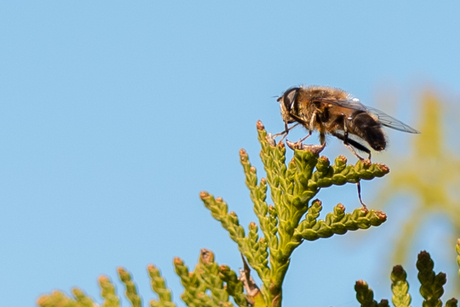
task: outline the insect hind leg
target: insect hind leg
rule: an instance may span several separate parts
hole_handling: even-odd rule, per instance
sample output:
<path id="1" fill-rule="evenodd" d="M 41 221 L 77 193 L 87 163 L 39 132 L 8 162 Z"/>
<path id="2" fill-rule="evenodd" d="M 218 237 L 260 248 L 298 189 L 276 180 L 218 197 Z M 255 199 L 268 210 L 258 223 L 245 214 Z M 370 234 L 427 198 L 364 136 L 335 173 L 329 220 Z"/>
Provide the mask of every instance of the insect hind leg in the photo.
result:
<path id="1" fill-rule="evenodd" d="M 332 135 L 343 141 L 345 146 L 359 159 L 362 160 L 366 160 L 360 156 L 355 150 L 354 148 L 355 148 L 368 154 L 368 159 L 371 160 L 371 152 L 368 148 L 356 141 L 348 138 L 348 132 L 343 135 L 339 133 L 332 133 Z"/>
<path id="2" fill-rule="evenodd" d="M 360 181 L 357 182 L 358 197 L 361 204 L 363 208 L 363 209 L 367 211 L 367 207 L 363 201 L 362 202 L 361 194 L 361 190 Z"/>

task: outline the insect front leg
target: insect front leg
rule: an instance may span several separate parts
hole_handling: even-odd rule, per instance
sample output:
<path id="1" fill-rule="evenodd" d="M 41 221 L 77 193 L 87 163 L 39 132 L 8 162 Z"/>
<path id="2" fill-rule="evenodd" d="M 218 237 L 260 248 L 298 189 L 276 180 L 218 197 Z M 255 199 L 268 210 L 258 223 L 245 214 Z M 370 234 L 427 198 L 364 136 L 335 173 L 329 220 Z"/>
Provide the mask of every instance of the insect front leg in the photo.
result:
<path id="1" fill-rule="evenodd" d="M 273 137 L 277 137 L 282 135 L 282 137 L 280 141 L 278 142 L 282 142 L 287 135 L 288 135 L 289 131 L 301 123 L 297 123 L 290 127 L 288 127 L 288 123 L 286 121 L 285 123 L 285 130 L 281 132 L 274 135 L 273 136 Z"/>
<path id="2" fill-rule="evenodd" d="M 312 115 L 308 126 L 308 131 L 309 131 L 307 136 L 306 136 L 300 140 L 299 139 L 299 143 L 301 143 L 307 139 L 308 137 L 312 135 L 313 128 L 316 117 L 317 111 L 315 110 Z M 323 144 L 322 142 L 321 144 Z"/>

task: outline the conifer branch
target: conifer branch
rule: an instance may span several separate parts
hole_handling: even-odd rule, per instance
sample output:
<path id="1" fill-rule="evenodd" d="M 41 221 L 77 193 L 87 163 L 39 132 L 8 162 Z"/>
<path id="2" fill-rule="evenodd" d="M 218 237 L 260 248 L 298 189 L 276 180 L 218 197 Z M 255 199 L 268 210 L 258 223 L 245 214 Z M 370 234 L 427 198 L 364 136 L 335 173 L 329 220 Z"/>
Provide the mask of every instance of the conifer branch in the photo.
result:
<path id="1" fill-rule="evenodd" d="M 446 275 L 443 273 L 436 274 L 433 269 L 434 267 L 434 263 L 428 252 L 423 251 L 419 253 L 416 266 L 419 271 L 418 278 L 421 284 L 420 289 L 420 293 L 424 299 L 422 306 L 425 307 L 441 307 L 442 305 L 441 297 L 444 292 L 444 286 L 446 283 Z M 395 307 L 410 307 L 411 297 L 408 291 L 409 289 L 409 285 L 407 281 L 407 275 L 402 266 L 398 265 L 393 268 L 391 275 L 391 288 L 393 293 L 392 302 Z M 377 306 L 375 301 L 373 299 L 373 292 L 364 281 L 358 281 L 355 286 L 356 294 L 358 300 L 361 304 L 361 306 Z M 445 306 L 452 307 L 456 307 L 458 303 L 457 299 L 453 298 L 446 302 Z M 460 240 L 457 245 L 457 250 L 459 249 Z M 380 304 L 384 301 L 383 299 Z"/>
<path id="2" fill-rule="evenodd" d="M 313 240 L 330 237 L 335 234 L 343 234 L 350 230 L 366 229 L 372 226 L 378 226 L 386 221 L 386 215 L 380 211 L 368 210 L 364 208 L 356 209 L 351 213 L 345 213 L 345 207 L 339 203 L 331 213 L 327 214 L 325 220 L 318 220 L 322 208 L 320 200 L 310 201 L 322 188 L 349 183 L 357 183 L 361 180 L 369 180 L 386 175 L 390 171 L 385 165 L 359 161 L 354 165 L 348 165 L 345 157 L 341 156 L 336 159 L 334 165 L 330 165 L 328 158 L 318 156 L 324 146 L 301 146 L 287 142 L 294 150 L 294 158 L 286 165 L 286 149 L 284 143 L 276 144 L 259 121 L 257 125 L 259 142 L 262 148 L 260 155 L 267 177 L 258 180 L 256 168 L 251 165 L 248 155 L 244 149 L 240 150 L 240 160 L 245 175 L 245 179 L 259 224 L 250 223 L 247 237 L 234 212 L 228 213 L 227 204 L 220 198 L 215 198 L 207 192 L 201 192 L 200 197 L 215 219 L 219 221 L 228 232 L 232 240 L 236 242 L 240 251 L 257 273 L 262 281 L 261 292 L 266 301 L 267 306 L 279 306 L 282 298 L 281 289 L 289 265 L 292 252 L 305 240 Z M 269 205 L 266 201 L 268 186 L 274 205 Z M 259 226 L 264 238 L 258 236 Z"/>
<path id="3" fill-rule="evenodd" d="M 166 284 L 164 279 L 161 275 L 159 270 L 153 265 L 149 265 L 147 268 L 151 282 L 151 286 L 153 291 L 157 294 L 159 299 L 158 301 L 154 300 L 150 300 L 150 307 L 175 307 L 175 305 L 172 301 L 172 297 L 171 292 L 167 287 L 166 289 Z"/>
<path id="4" fill-rule="evenodd" d="M 236 213 L 228 211 L 228 206 L 225 201 L 206 192 L 201 192 L 200 197 L 212 216 L 226 229 L 242 255 L 244 269 L 240 270 L 239 276 L 227 266 L 217 264 L 211 251 L 205 249 L 201 250 L 199 261 L 192 272 L 179 257 L 174 259 L 175 270 L 184 288 L 181 298 L 189 307 L 210 307 L 235 306 L 232 301 L 238 306 L 273 307 L 281 306 L 282 298 L 282 285 L 291 260 L 292 252 L 305 240 L 315 240 L 360 229 L 381 225 L 386 220 L 386 216 L 382 211 L 368 210 L 364 206 L 346 214 L 343 204 L 336 205 L 332 212 L 326 214 L 324 219 L 320 219 L 322 205 L 320 200 L 312 200 L 321 189 L 334 185 L 353 184 L 383 176 L 389 172 L 388 168 L 381 164 L 373 164 L 368 161 L 359 161 L 354 165 L 348 165 L 345 157 L 339 156 L 332 165 L 326 157 L 319 157 L 324 146 L 311 146 L 287 142 L 288 146 L 295 151 L 293 157 L 286 166 L 286 148 L 284 143 L 277 144 L 265 130 L 260 120 L 257 125 L 258 138 L 262 148 L 260 155 L 267 176 L 258 180 L 256 168 L 251 165 L 248 155 L 244 149 L 240 150 L 240 160 L 251 199 L 253 203 L 257 221 L 249 224 L 247 233 L 240 224 Z M 60 292 L 55 292 L 50 295 L 41 297 L 38 302 L 40 306 L 71 306 L 79 307 L 94 306 L 95 303 L 80 290 L 74 289 L 73 294 L 74 298 L 69 298 Z M 173 307 L 171 292 L 165 285 L 165 281 L 156 267 L 150 264 L 147 269 L 150 277 L 152 290 L 157 294 L 158 299 L 149 301 L 151 307 Z M 120 300 L 116 294 L 114 284 L 106 277 L 100 277 L 99 282 L 105 307 L 120 307 Z M 141 307 L 141 299 L 129 272 L 119 267 L 119 276 L 126 289 L 126 295 L 133 307 Z M 368 290 L 360 292 L 366 304 L 374 304 Z M 251 268 L 256 272 L 262 281 L 260 288 L 256 285 L 250 273 Z M 267 192 L 270 193 L 272 204 L 267 203 Z M 388 302 L 383 301 L 375 306 L 387 306 Z"/>

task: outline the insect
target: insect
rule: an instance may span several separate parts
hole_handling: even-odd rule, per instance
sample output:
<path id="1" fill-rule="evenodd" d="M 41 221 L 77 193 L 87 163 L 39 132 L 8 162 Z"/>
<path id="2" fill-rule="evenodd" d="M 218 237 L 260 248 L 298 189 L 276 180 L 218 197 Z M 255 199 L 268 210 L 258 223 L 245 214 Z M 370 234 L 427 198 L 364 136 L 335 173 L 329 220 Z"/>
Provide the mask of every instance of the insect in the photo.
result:
<path id="1" fill-rule="evenodd" d="M 310 136 L 314 130 L 318 130 L 321 146 L 325 147 L 327 133 L 343 141 L 344 145 L 349 148 L 358 159 L 364 160 L 354 149 L 368 153 L 369 164 L 371 157 L 371 150 L 361 143 L 365 141 L 374 151 L 381 151 L 386 148 L 387 142 L 382 126 L 410 133 L 421 133 L 415 129 L 390 116 L 379 110 L 362 105 L 359 100 L 343 90 L 330 87 L 310 86 L 308 87 L 294 87 L 287 90 L 278 100 L 280 104 L 282 117 L 285 124 L 285 130 L 273 136 L 282 136 L 281 141 L 285 138 L 291 129 L 299 125 L 303 126 L 308 130 L 308 134 L 298 142 L 289 146 L 296 148 L 303 148 L 302 142 Z M 359 200 L 363 207 L 366 212 L 367 208 L 361 197 L 361 188 L 359 180 L 357 186 Z"/>
<path id="2" fill-rule="evenodd" d="M 387 127 L 405 132 L 419 134 L 420 132 L 383 112 L 360 103 L 359 99 L 340 89 L 322 86 L 310 86 L 306 87 L 292 87 L 276 100 L 280 103 L 282 117 L 285 124 L 285 130 L 274 136 L 283 136 L 281 140 L 285 138 L 291 129 L 299 125 L 305 126 L 309 134 L 299 141 L 301 143 L 311 135 L 314 130 L 318 130 L 321 145 L 325 144 L 327 133 L 343 141 L 344 145 L 351 150 L 354 155 L 361 160 L 365 160 L 355 150 L 361 151 L 368 154 L 368 159 L 371 160 L 371 150 L 361 143 L 365 141 L 374 151 L 381 151 L 386 148 L 387 142 L 382 126 Z M 295 123 L 291 127 L 287 125 Z"/>

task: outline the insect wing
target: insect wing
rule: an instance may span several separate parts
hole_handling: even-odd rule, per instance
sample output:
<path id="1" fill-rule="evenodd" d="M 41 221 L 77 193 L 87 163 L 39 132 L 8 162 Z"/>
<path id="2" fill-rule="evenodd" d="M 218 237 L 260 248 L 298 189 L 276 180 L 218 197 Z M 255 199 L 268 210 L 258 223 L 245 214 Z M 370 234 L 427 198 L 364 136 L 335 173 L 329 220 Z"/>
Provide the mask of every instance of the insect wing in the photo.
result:
<path id="1" fill-rule="evenodd" d="M 390 128 L 401 131 L 410 133 L 419 134 L 421 133 L 417 130 L 398 120 L 379 110 L 371 107 L 365 107 L 368 111 L 376 116 L 377 116 L 379 122 L 383 125 Z"/>
<path id="2" fill-rule="evenodd" d="M 325 103 L 328 103 L 342 107 L 355 110 L 364 111 L 368 112 L 376 116 L 378 121 L 384 126 L 397 130 L 410 133 L 419 134 L 420 132 L 404 123 L 379 110 L 375 108 L 369 107 L 361 104 L 357 98 L 350 98 L 345 100 L 324 100 Z"/>
<path id="3" fill-rule="evenodd" d="M 322 103 L 335 105 L 341 107 L 350 109 L 354 110 L 367 111 L 367 107 L 360 103 L 360 101 L 356 98 L 343 99 L 339 100 L 325 98 L 320 101 Z"/>

